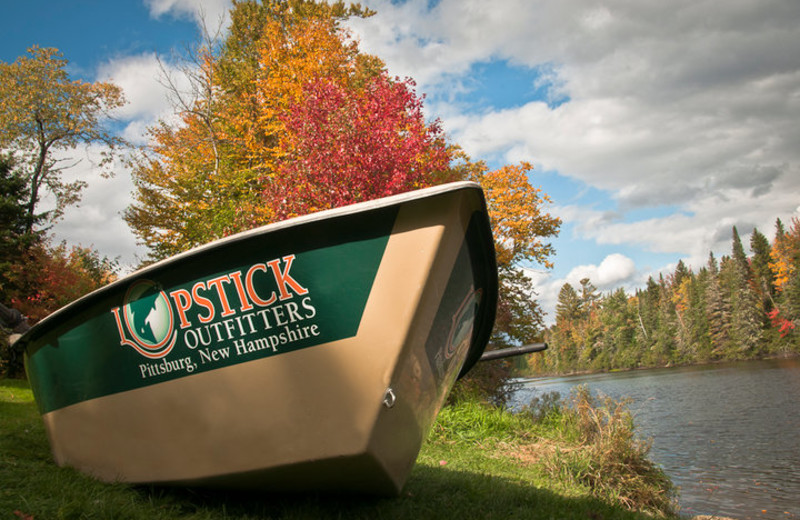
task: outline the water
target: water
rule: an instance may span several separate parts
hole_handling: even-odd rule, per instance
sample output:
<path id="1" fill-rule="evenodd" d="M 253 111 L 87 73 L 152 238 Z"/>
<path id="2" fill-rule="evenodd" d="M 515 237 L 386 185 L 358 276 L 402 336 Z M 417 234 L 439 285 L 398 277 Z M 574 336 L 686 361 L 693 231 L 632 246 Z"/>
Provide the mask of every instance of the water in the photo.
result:
<path id="1" fill-rule="evenodd" d="M 564 398 L 569 396 L 571 387 L 585 383 L 595 393 L 602 393 L 618 399 L 629 396 L 633 401 L 629 408 L 634 414 L 638 434 L 642 438 L 652 438 L 651 459 L 660 464 L 680 490 L 681 515 L 715 514 L 740 519 L 800 519 L 800 360 L 768 360 L 696 367 L 687 367 L 568 377 L 542 378 L 526 381 L 513 400 L 514 408 L 526 404 L 535 396 L 555 391 Z"/>

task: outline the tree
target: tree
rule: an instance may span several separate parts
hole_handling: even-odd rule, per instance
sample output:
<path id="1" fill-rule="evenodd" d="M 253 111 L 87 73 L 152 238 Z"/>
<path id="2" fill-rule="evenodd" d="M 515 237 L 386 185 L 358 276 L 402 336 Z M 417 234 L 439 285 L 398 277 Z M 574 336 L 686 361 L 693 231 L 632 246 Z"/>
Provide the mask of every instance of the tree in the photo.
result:
<path id="1" fill-rule="evenodd" d="M 633 298 L 629 298 L 623 289 L 619 288 L 603 299 L 601 303 L 600 321 L 602 325 L 602 346 L 599 350 L 593 362 L 592 368 L 606 370 L 614 368 L 636 368 L 640 361 L 640 352 L 635 342 L 635 336 L 638 326 L 634 309 L 638 302 Z"/>
<path id="2" fill-rule="evenodd" d="M 775 274 L 776 307 L 771 311 L 770 317 L 773 325 L 780 330 L 781 337 L 796 341 L 798 336 L 795 331 L 800 323 L 800 219 L 793 218 L 788 231 L 783 229 L 782 224 L 778 220 L 778 231 L 770 253 L 771 259 L 769 266 Z"/>
<path id="3" fill-rule="evenodd" d="M 768 325 L 767 315 L 771 312 L 774 307 L 774 301 L 775 291 L 774 286 L 775 278 L 775 274 L 769 266 L 771 246 L 767 238 L 760 232 L 756 228 L 751 235 L 750 248 L 752 254 L 750 265 L 756 290 L 761 300 L 761 304 L 765 312 L 763 323 L 764 326 Z"/>
<path id="4" fill-rule="evenodd" d="M 553 267 L 550 258 L 554 251 L 547 238 L 558 234 L 562 220 L 547 213 L 545 208 L 550 202 L 549 197 L 530 183 L 529 176 L 532 166 L 524 162 L 517 165 L 507 165 L 491 171 L 483 160 L 474 162 L 457 147 L 454 151 L 454 161 L 451 167 L 455 177 L 474 181 L 480 184 L 484 190 L 494 238 L 500 288 L 499 293 L 498 314 L 509 315 L 506 311 L 513 306 L 527 307 L 528 312 L 515 314 L 522 322 L 514 321 L 499 323 L 495 330 L 494 343 L 500 343 L 498 336 L 505 335 L 518 344 L 533 341 L 538 334 L 538 325 L 542 319 L 541 310 L 534 300 L 535 292 L 530 279 L 520 271 L 521 267 L 538 264 L 548 268 Z M 537 331 L 535 335 L 514 335 L 515 330 Z"/>
<path id="5" fill-rule="evenodd" d="M 391 80 L 385 73 L 368 80 L 361 89 L 349 89 L 327 78 L 306 84 L 300 102 L 293 104 L 279 119 L 284 123 L 287 134 L 282 143 L 282 158 L 276 176 L 265 183 L 266 204 L 271 204 L 276 218 L 285 218 L 400 193 L 428 186 L 442 179 L 448 173 L 451 156 L 438 120 L 428 125 L 422 112 L 422 99 L 415 94 L 412 81 Z M 456 180 L 451 173 L 449 180 Z"/>
<path id="6" fill-rule="evenodd" d="M 751 357 L 756 354 L 762 338 L 761 329 L 763 310 L 761 303 L 748 279 L 748 272 L 742 262 L 733 257 L 723 257 L 720 267 L 719 279 L 724 299 L 728 302 L 730 313 L 728 330 L 730 342 L 723 352 L 727 358 L 734 358 Z M 734 253 L 736 249 L 736 239 L 734 235 Z"/>
<path id="7" fill-rule="evenodd" d="M 119 87 L 107 82 L 86 83 L 80 80 L 71 80 L 66 70 L 67 62 L 56 49 L 33 47 L 28 50 L 28 55 L 19 57 L 14 63 L 0 63 L 0 149 L 11 152 L 24 173 L 28 188 L 25 206 L 28 218 L 25 233 L 32 233 L 38 203 L 43 189 L 54 195 L 56 207 L 48 216 L 50 222 L 60 218 L 65 208 L 79 200 L 81 191 L 86 185 L 85 181 L 64 182 L 61 175 L 60 159 L 54 158 L 55 152 L 72 150 L 80 144 L 102 143 L 108 151 L 103 157 L 101 166 L 108 165 L 115 149 L 124 144 L 123 140 L 103 127 L 109 111 L 124 105 L 125 100 Z"/>
<path id="8" fill-rule="evenodd" d="M 547 353 L 548 357 L 555 358 L 553 365 L 558 372 L 564 372 L 574 369 L 577 363 L 579 346 L 576 336 L 581 317 L 581 304 L 579 295 L 571 284 L 565 283 L 560 289 L 556 306 L 556 322 L 551 334 L 553 346 L 551 351 Z"/>
<path id="9" fill-rule="evenodd" d="M 748 260 L 745 253 L 744 248 L 737 229 L 735 225 L 732 228 L 732 258 L 749 276 L 750 269 Z"/>
<path id="10" fill-rule="evenodd" d="M 35 322 L 76 299 L 115 280 L 118 268 L 117 262 L 102 256 L 95 250 L 78 246 L 68 247 L 64 242 L 52 248 L 45 241 L 32 247 L 26 251 L 23 263 L 15 264 L 11 269 L 11 275 L 14 279 L 17 289 L 9 295 L 11 305 Z"/>
<path id="11" fill-rule="evenodd" d="M 709 334 L 712 350 L 712 357 L 719 359 L 723 358 L 724 353 L 730 350 L 731 308 L 729 298 L 723 291 L 720 281 L 720 268 L 714 255 L 710 252 L 708 262 L 709 280 L 706 288 L 707 316 L 709 327 Z"/>
<path id="12" fill-rule="evenodd" d="M 330 4 L 305 0 L 235 1 L 231 14 L 231 28 L 223 42 L 207 41 L 192 60 L 201 65 L 201 72 L 194 76 L 194 96 L 177 98 L 176 110 L 181 118 L 178 126 L 162 122 L 151 129 L 149 148 L 142 150 L 133 161 L 133 177 L 136 185 L 135 202 L 125 212 L 125 219 L 142 242 L 150 248 L 153 261 L 221 237 L 275 220 L 274 205 L 264 203 L 268 186 L 277 176 L 282 154 L 289 148 L 284 142 L 288 137 L 285 126 L 286 116 L 291 107 L 302 103 L 307 84 L 326 78 L 355 89 L 383 69 L 380 60 L 361 53 L 339 23 L 350 16 L 369 16 L 370 11 L 340 2 Z"/>
<path id="13" fill-rule="evenodd" d="M 55 247 L 50 247 L 46 240 L 40 240 L 26 248 L 19 262 L 12 263 L 4 274 L 10 281 L 4 296 L 5 301 L 1 302 L 22 313 L 32 324 L 65 305 L 98 288 L 116 279 L 117 262 L 101 256 L 96 250 L 76 246 L 69 248 L 63 243 Z M 7 377 L 24 377 L 23 352 L 15 345 L 0 344 L 0 373 L 4 372 Z M 3 335 L 0 329 L 0 340 Z"/>
<path id="14" fill-rule="evenodd" d="M 30 221 L 25 204 L 26 196 L 26 183 L 24 177 L 13 171 L 13 160 L 10 156 L 0 155 L 0 303 L 8 302 L 7 293 L 13 289 L 9 275 L 12 267 L 16 264 L 20 263 L 26 250 L 41 238 L 38 233 L 25 233 L 29 227 Z"/>

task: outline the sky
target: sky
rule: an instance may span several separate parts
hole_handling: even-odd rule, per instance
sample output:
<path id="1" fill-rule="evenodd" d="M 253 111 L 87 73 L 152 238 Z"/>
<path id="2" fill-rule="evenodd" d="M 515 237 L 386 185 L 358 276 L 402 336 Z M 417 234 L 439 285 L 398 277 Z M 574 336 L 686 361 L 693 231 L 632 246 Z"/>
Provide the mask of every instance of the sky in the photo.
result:
<path id="1" fill-rule="evenodd" d="M 730 255 L 732 226 L 736 226 L 746 246 L 754 227 L 772 239 L 777 217 L 787 224 L 800 214 L 800 3 L 795 0 L 618 0 L 361 0 L 378 14 L 347 23 L 363 50 L 383 58 L 391 75 L 414 78 L 429 118 L 439 118 L 450 140 L 493 167 L 527 161 L 535 166 L 529 180 L 553 199 L 545 209 L 563 220 L 551 271 L 537 265 L 525 265 L 550 322 L 560 287 L 587 277 L 602 291 L 643 287 L 648 277 L 671 273 L 680 259 L 696 270 L 705 265 L 709 253 Z M 115 130 L 134 143 L 146 144 L 146 127 L 173 114 L 159 76 L 174 72 L 179 56 L 199 38 L 201 24 L 224 26 L 229 3 L 225 0 L 0 0 L 4 20 L 9 20 L 0 39 L 0 61 L 12 62 L 32 45 L 59 48 L 68 60 L 71 76 L 88 81 L 111 80 L 123 88 L 129 103 L 116 114 Z M 65 174 L 89 181 L 80 208 L 73 208 L 53 230 L 57 239 L 94 248 L 130 267 L 147 254 L 119 215 L 131 202 L 132 183 L 126 166 L 118 162 L 113 179 L 102 179 L 95 168 L 98 149 L 76 150 L 84 159 Z"/>

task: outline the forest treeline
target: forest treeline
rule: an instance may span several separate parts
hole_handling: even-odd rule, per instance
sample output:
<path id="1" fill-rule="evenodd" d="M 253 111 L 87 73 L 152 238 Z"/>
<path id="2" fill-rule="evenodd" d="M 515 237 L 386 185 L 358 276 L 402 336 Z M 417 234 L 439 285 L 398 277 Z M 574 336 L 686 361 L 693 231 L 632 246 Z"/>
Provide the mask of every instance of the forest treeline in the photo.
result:
<path id="1" fill-rule="evenodd" d="M 800 220 L 794 217 L 787 231 L 779 218 L 776 222 L 775 237 L 772 243 L 756 228 L 752 231 L 747 255 L 736 227 L 732 229 L 732 253 L 718 259 L 711 253 L 706 264 L 695 272 L 680 261 L 670 275 L 649 278 L 645 287 L 630 295 L 621 288 L 602 295 L 587 277 L 576 287 L 565 283 L 558 296 L 555 324 L 544 333 L 550 348 L 542 355 L 531 356 L 528 369 L 534 373 L 564 373 L 704 363 L 717 361 L 751 359 L 800 353 L 800 252 Z"/>

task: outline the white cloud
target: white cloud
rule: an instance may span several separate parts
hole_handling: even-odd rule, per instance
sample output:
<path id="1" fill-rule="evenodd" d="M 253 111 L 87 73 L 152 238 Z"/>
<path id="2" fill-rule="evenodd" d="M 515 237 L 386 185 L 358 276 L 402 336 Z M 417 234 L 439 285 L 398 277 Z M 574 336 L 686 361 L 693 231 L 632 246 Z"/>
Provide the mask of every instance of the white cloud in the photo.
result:
<path id="1" fill-rule="evenodd" d="M 103 178 L 98 167 L 102 147 L 97 144 L 87 147 L 79 147 L 69 152 L 60 152 L 56 155 L 58 159 L 70 158 L 70 163 L 78 163 L 63 172 L 63 179 L 68 182 L 78 179 L 86 181 L 88 185 L 82 193 L 82 198 L 79 204 L 67 211 L 63 219 L 53 227 L 52 231 L 57 240 L 66 240 L 68 244 L 95 248 L 103 255 L 113 259 L 119 257 L 122 268 L 128 271 L 137 264 L 144 253 L 136 244 L 135 237 L 121 217 L 121 213 L 130 203 L 130 197 L 133 187 L 128 171 L 118 162 L 113 165 L 114 176 L 110 178 Z M 52 198 L 47 196 L 42 199 L 40 210 L 51 209 L 53 204 Z"/>
<path id="2" fill-rule="evenodd" d="M 615 253 L 607 256 L 597 265 L 591 264 L 575 266 L 565 277 L 556 277 L 550 272 L 541 271 L 530 269 L 525 269 L 525 273 L 532 281 L 537 300 L 546 314 L 545 321 L 547 325 L 555 322 L 555 309 L 559 293 L 564 284 L 568 283 L 580 291 L 580 281 L 585 278 L 589 278 L 590 282 L 601 292 L 607 292 L 620 287 L 624 288 L 629 292 L 633 292 L 635 288 L 642 285 L 652 273 L 639 271 L 633 260 L 621 254 Z"/>
<path id="3" fill-rule="evenodd" d="M 226 21 L 231 3 L 230 0 L 144 0 L 149 9 L 152 17 L 157 18 L 166 15 L 170 15 L 176 17 L 188 17 L 194 20 L 199 24 L 204 23 L 210 28 L 216 28 L 218 24 L 227 25 Z"/>
<path id="4" fill-rule="evenodd" d="M 566 278 L 567 282 L 575 286 L 579 286 L 582 279 L 589 278 L 594 285 L 600 290 L 616 288 L 628 281 L 636 272 L 635 264 L 631 259 L 618 253 L 609 255 L 598 265 L 585 265 L 577 266 L 570 271 Z"/>
<path id="5" fill-rule="evenodd" d="M 173 112 L 162 78 L 165 73 L 175 74 L 167 62 L 160 62 L 156 54 L 144 54 L 119 58 L 101 65 L 98 71 L 98 79 L 102 81 L 110 81 L 122 88 L 128 103 L 115 112 L 115 117 L 126 122 L 127 127 L 122 136 L 135 144 L 144 144 L 146 128 L 162 118 L 168 118 Z"/>

